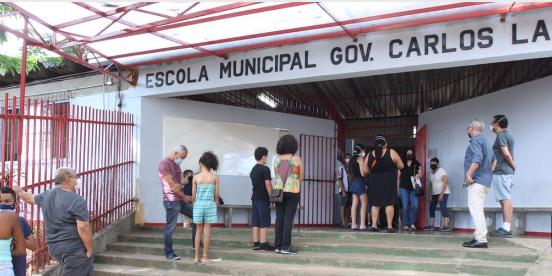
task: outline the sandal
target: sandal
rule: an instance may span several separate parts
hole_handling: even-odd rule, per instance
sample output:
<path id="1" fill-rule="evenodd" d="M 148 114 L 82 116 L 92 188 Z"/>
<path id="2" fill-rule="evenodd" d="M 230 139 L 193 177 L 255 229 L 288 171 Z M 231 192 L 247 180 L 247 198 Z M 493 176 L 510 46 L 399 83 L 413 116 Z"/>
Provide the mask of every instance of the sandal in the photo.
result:
<path id="1" fill-rule="evenodd" d="M 200 262 L 200 260 L 198 259 L 194 259 L 193 263 L 195 264 L 199 264 Z"/>

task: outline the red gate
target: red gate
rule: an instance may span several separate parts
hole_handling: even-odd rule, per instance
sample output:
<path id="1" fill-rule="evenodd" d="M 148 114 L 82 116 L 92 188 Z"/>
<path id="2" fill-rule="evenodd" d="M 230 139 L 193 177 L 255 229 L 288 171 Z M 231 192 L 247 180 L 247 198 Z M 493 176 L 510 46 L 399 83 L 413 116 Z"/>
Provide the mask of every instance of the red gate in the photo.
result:
<path id="1" fill-rule="evenodd" d="M 10 98 L 6 95 L 3 101 L 0 100 L 0 155 L 1 160 L 0 175 L 0 186 L 20 185 L 27 191 L 35 194 L 43 192 L 52 188 L 56 169 L 60 167 L 73 167 L 82 179 L 82 187 L 78 193 L 86 199 L 94 232 L 101 230 L 133 210 L 133 171 L 134 167 L 133 156 L 133 117 L 130 113 L 93 109 L 89 107 L 74 106 L 67 102 L 60 103 L 38 100 L 19 101 L 16 97 Z M 40 208 L 26 204 L 18 206 L 19 212 L 30 224 L 38 244 L 38 250 L 28 255 L 32 271 L 36 271 L 44 267 L 50 260 L 45 242 L 45 235 Z"/>
<path id="2" fill-rule="evenodd" d="M 307 135 L 300 135 L 300 155 L 303 159 L 305 172 L 305 180 L 302 185 L 301 190 L 301 197 L 300 206 L 304 209 L 299 212 L 298 225 L 320 226 L 333 224 L 334 220 L 335 182 L 335 170 L 337 154 L 336 152 L 337 144 L 335 138 Z"/>
<path id="3" fill-rule="evenodd" d="M 427 151 L 427 126 L 423 126 L 416 134 L 416 142 L 415 146 L 416 158 L 421 164 L 422 176 L 421 181 L 424 188 L 427 192 L 426 181 L 426 173 Z M 419 203 L 417 219 L 418 224 L 417 225 L 418 229 L 423 229 L 425 227 L 426 219 L 426 203 L 427 201 L 426 196 L 423 195 L 419 197 Z"/>

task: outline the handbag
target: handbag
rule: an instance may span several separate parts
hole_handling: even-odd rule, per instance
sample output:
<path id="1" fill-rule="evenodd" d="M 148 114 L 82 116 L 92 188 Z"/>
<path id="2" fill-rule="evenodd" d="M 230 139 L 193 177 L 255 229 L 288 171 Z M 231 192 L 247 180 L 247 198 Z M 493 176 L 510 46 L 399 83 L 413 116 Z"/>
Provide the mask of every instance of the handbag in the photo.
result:
<path id="1" fill-rule="evenodd" d="M 290 160 L 287 160 L 288 164 L 286 175 L 285 179 L 282 179 L 283 183 L 282 189 L 272 189 L 272 191 L 269 200 L 270 203 L 282 203 L 283 201 L 284 195 L 283 188 L 285 187 L 287 179 L 289 175 L 290 168 L 291 168 Z"/>
<path id="2" fill-rule="evenodd" d="M 415 193 L 417 196 L 421 196 L 424 195 L 424 190 L 421 184 L 420 180 L 414 177 L 411 177 L 411 181 L 413 186 L 413 189 Z"/>

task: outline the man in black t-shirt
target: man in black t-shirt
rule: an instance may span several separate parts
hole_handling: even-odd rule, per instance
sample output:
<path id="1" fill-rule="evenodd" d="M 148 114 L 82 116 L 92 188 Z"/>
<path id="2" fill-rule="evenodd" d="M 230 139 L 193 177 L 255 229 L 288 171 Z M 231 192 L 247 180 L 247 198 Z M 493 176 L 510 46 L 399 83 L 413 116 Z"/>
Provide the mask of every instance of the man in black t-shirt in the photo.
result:
<path id="1" fill-rule="evenodd" d="M 272 190 L 271 175 L 270 169 L 266 165 L 268 157 L 268 150 L 263 147 L 258 147 L 255 151 L 254 155 L 257 163 L 251 170 L 250 176 L 252 183 L 252 212 L 253 240 L 253 250 L 264 250 L 271 251 L 275 249 L 268 244 L 266 240 L 268 227 L 271 227 L 271 218 L 269 196 Z"/>

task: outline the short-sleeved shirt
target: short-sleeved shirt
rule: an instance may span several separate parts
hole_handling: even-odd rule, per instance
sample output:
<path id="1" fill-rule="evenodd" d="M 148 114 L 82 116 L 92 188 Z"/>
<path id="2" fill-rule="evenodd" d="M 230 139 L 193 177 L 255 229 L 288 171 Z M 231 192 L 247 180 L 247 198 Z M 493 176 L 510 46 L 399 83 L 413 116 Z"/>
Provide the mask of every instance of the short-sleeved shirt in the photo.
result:
<path id="1" fill-rule="evenodd" d="M 342 179 L 344 188 L 346 192 L 349 191 L 349 186 L 348 171 L 341 161 L 337 160 L 336 165 L 336 174 L 338 179 Z"/>
<path id="2" fill-rule="evenodd" d="M 495 160 L 494 153 L 491 145 L 487 139 L 483 135 L 479 134 L 479 135 L 472 137 L 469 145 L 466 150 L 465 158 L 464 163 L 464 173 L 466 173 L 472 163 L 478 163 L 479 167 L 475 171 L 472 178 L 476 183 L 489 187 L 491 187 L 493 173 L 491 169 L 491 165 L 493 160 Z"/>
<path id="3" fill-rule="evenodd" d="M 497 134 L 495 141 L 493 145 L 493 149 L 497 163 L 493 174 L 498 175 L 510 175 L 514 174 L 513 168 L 507 163 L 502 153 L 501 148 L 503 147 L 507 147 L 513 159 L 514 156 L 514 139 L 507 130 L 505 130 L 498 133 Z"/>
<path id="4" fill-rule="evenodd" d="M 436 195 L 441 193 L 442 192 L 443 182 L 443 176 L 447 176 L 447 174 L 446 170 L 442 168 L 438 168 L 436 172 L 435 173 L 431 172 L 430 178 L 432 186 L 432 195 Z M 450 194 L 450 190 L 448 186 L 444 193 L 445 194 Z"/>
<path id="5" fill-rule="evenodd" d="M 420 170 L 421 165 L 419 161 L 413 159 L 409 167 L 407 164 L 407 162 L 405 162 L 403 170 L 401 170 L 400 179 L 400 188 L 406 189 L 409 190 L 413 190 L 413 187 L 411 177 L 417 175 Z"/>
<path id="6" fill-rule="evenodd" d="M 266 165 L 256 164 L 252 169 L 250 173 L 250 177 L 252 182 L 252 193 L 251 200 L 264 200 L 268 201 L 269 199 L 268 191 L 267 191 L 265 183 L 266 180 L 272 180 L 270 170 Z"/>
<path id="7" fill-rule="evenodd" d="M 46 239 L 49 253 L 54 256 L 64 253 L 79 253 L 85 250 L 84 245 L 79 236 L 77 229 L 76 221 L 89 221 L 89 213 L 87 208 L 87 204 L 85 199 L 74 192 L 65 191 L 58 187 L 37 195 L 34 198 L 36 205 L 42 208 L 42 212 L 44 219 L 44 224 L 46 235 Z"/>
<path id="8" fill-rule="evenodd" d="M 13 268 L 15 276 L 25 276 L 26 274 L 26 256 L 12 256 L 12 260 Z M 32 235 L 32 230 L 30 226 L 27 221 L 23 217 L 19 217 L 19 223 L 23 233 L 25 239 Z"/>
<path id="9" fill-rule="evenodd" d="M 164 158 L 159 164 L 158 169 L 158 173 L 160 181 L 162 187 L 163 201 L 183 201 L 171 188 L 168 182 L 164 181 L 164 176 L 171 175 L 174 182 L 177 183 L 181 183 L 182 172 L 180 166 L 174 161 L 169 158 Z"/>

